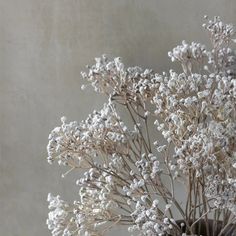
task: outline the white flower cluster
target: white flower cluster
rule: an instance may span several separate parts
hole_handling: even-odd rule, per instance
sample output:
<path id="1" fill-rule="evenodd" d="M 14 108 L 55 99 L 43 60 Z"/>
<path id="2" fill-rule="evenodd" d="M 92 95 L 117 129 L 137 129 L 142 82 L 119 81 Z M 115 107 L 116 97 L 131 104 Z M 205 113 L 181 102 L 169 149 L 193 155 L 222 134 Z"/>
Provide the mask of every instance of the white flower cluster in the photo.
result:
<path id="1" fill-rule="evenodd" d="M 212 198 L 214 198 L 214 205 L 219 209 L 229 209 L 235 216 L 236 214 L 236 206 L 235 202 L 236 196 L 236 180 L 231 178 L 229 178 L 226 180 L 222 180 L 222 177 L 215 175 L 217 176 L 208 176 L 208 185 L 206 189 L 206 193 L 207 197 Z"/>
<path id="2" fill-rule="evenodd" d="M 234 30 L 233 25 L 223 23 L 220 18 L 217 16 L 212 20 L 208 20 L 208 22 L 204 24 L 203 25 L 203 26 L 210 34 L 211 41 L 213 45 L 213 49 L 211 51 L 207 52 L 208 56 L 208 62 L 210 67 L 211 64 L 218 73 L 223 73 L 229 75 L 235 74 L 235 51 L 228 47 L 228 45 L 230 41 L 234 41 L 235 43 L 235 39 L 232 39 L 235 33 Z M 205 66 L 206 69 L 208 69 L 208 66 Z M 205 19 L 208 19 L 207 15 Z"/>
<path id="3" fill-rule="evenodd" d="M 73 212 L 71 215 L 71 211 L 73 210 L 67 203 L 60 199 L 60 196 L 53 196 L 52 194 L 48 194 L 49 209 L 51 210 L 48 215 L 47 223 L 49 230 L 51 230 L 53 236 L 63 235 L 64 236 L 70 236 L 73 234 L 70 232 L 76 231 L 77 227 L 75 223 L 74 224 Z"/>
<path id="4" fill-rule="evenodd" d="M 50 214 L 47 223 L 53 236 L 61 236 L 84 235 L 88 236 L 105 235 L 108 230 L 118 224 L 127 225 L 130 233 L 146 236 L 188 236 L 200 235 L 196 227 L 202 219 L 207 224 L 206 218 L 212 218 L 215 223 L 224 218 L 222 231 L 219 235 L 223 235 L 225 229 L 236 222 L 236 63 L 234 50 L 229 47 L 234 32 L 232 26 L 221 22 L 218 16 L 204 26 L 210 33 L 213 48 L 208 51 L 204 45 L 195 42 L 188 44 L 184 41 L 169 53 L 172 60 L 180 62 L 184 73 L 177 73 L 171 69 L 168 73 L 157 74 L 148 69 L 144 70 L 139 67 L 125 67 L 120 58 L 109 59 L 105 56 L 96 59 L 96 64 L 88 67 L 88 72 L 83 72 L 82 76 L 91 84 L 95 91 L 107 96 L 108 101 L 100 111 L 95 111 L 84 121 L 67 123 L 65 117 L 62 118 L 62 125 L 51 132 L 47 149 L 49 163 L 56 161 L 71 168 L 67 173 L 75 169 L 82 170 L 83 176 L 76 181 L 79 188 L 79 199 L 70 205 L 61 200 L 59 196 L 48 195 Z M 182 183 L 186 189 L 186 203 L 176 195 L 176 183 Z M 117 113 L 118 108 L 125 110 L 133 123 L 128 128 Z M 164 138 L 156 140 L 154 135 L 150 135 L 150 131 L 160 133 Z M 179 222 L 174 213 L 180 214 L 182 218 Z"/>
<path id="5" fill-rule="evenodd" d="M 159 202 L 158 200 L 154 200 L 151 204 L 150 208 L 147 203 L 138 201 L 135 206 L 135 210 L 132 214 L 133 219 L 134 218 L 135 225 L 134 225 L 128 228 L 129 232 L 136 232 L 134 231 L 140 232 L 140 235 L 149 236 L 163 236 L 172 231 L 174 227 L 178 227 L 174 219 L 166 217 L 165 218 L 165 214 L 161 213 L 160 212 L 159 206 Z"/>
<path id="6" fill-rule="evenodd" d="M 203 61 L 203 59 L 207 56 L 207 52 L 205 46 L 198 43 L 193 42 L 190 44 L 189 45 L 186 41 L 182 41 L 182 45 L 180 45 L 174 48 L 173 51 L 168 53 L 168 55 L 171 59 L 174 63 L 174 61 L 178 61 L 182 63 L 182 66 L 185 73 L 186 73 L 189 71 L 191 74 L 192 66 L 192 62 L 194 61 L 199 62 L 199 63 Z"/>
<path id="7" fill-rule="evenodd" d="M 227 47 L 228 48 L 220 48 L 217 52 L 213 50 L 212 52 L 208 52 L 208 63 L 214 67 L 223 74 L 227 76 L 235 76 L 236 72 L 235 66 L 236 60 L 235 53 L 232 49 Z M 216 53 L 217 55 L 217 60 L 214 59 Z"/>
<path id="8" fill-rule="evenodd" d="M 105 104 L 101 111 L 95 111 L 84 121 L 79 124 L 75 122 L 66 123 L 66 120 L 63 116 L 61 127 L 56 127 L 49 136 L 49 141 L 47 149 L 48 151 L 48 160 L 51 164 L 55 159 L 60 164 L 79 167 L 84 162 L 86 158 L 96 156 L 101 152 L 108 154 L 123 152 L 125 152 L 127 139 L 131 137 L 131 134 L 115 111 L 115 107 L 111 104 Z"/>
<path id="9" fill-rule="evenodd" d="M 213 20 L 207 20 L 209 21 L 205 24 L 203 24 L 203 27 L 207 29 L 209 31 L 211 35 L 211 39 L 214 47 L 218 48 L 219 47 L 224 43 L 229 43 L 231 39 L 232 41 L 232 37 L 234 34 L 233 24 L 226 24 L 222 22 L 219 16 L 215 16 Z M 207 15 L 205 18 L 208 19 Z"/>
<path id="10" fill-rule="evenodd" d="M 53 236 L 61 235 L 66 236 L 78 235 L 83 236 L 85 235 L 90 236 L 95 236 L 102 235 L 102 232 L 106 232 L 106 225 L 107 221 L 124 221 L 130 218 L 129 216 L 122 216 L 122 220 L 121 217 L 122 211 L 119 210 L 119 206 L 116 201 L 118 201 L 120 197 L 116 195 L 117 191 L 117 186 L 115 186 L 112 175 L 104 171 L 99 171 L 94 168 L 90 168 L 89 171 L 84 173 L 84 177 L 78 180 L 77 183 L 80 187 L 79 196 L 80 194 L 80 200 L 75 202 L 70 206 L 57 196 L 55 197 L 50 194 L 48 195 L 49 207 L 50 210 L 47 221 L 48 227 L 51 231 Z"/>
<path id="11" fill-rule="evenodd" d="M 154 74 L 149 68 L 144 70 L 138 66 L 125 68 L 124 65 L 119 57 L 109 61 L 107 57 L 104 55 L 100 58 L 96 58 L 96 64 L 90 67 L 88 72 L 82 72 L 82 77 L 90 82 L 96 92 L 104 93 L 112 98 L 110 99 L 116 99 L 122 102 L 126 101 L 127 102 L 139 101 L 141 98 L 147 100 L 150 96 L 152 92 L 155 87 L 155 81 L 153 80 Z M 82 88 L 86 88 L 86 85 L 83 85 Z"/>

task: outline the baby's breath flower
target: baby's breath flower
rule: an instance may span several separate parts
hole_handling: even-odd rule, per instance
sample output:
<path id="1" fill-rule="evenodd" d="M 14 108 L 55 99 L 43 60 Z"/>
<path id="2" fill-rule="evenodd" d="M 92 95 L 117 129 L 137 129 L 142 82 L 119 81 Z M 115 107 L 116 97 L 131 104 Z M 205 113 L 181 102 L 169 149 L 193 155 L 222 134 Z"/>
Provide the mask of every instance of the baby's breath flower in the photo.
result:
<path id="1" fill-rule="evenodd" d="M 197 235 L 197 225 L 206 217 L 210 218 L 215 212 L 224 213 L 226 225 L 232 225 L 236 216 L 236 105 L 236 59 L 234 50 L 229 47 L 234 33 L 233 26 L 222 22 L 218 16 L 211 20 L 206 17 L 207 22 L 204 26 L 210 34 L 213 48 L 208 51 L 204 45 L 195 42 L 189 43 L 183 42 L 168 54 L 172 61 L 177 61 L 181 63 L 183 71 L 179 74 L 173 70 L 159 74 L 137 66 L 126 68 L 120 57 L 110 59 L 104 55 L 95 59 L 95 64 L 87 67 L 87 72 L 82 72 L 82 76 L 89 84 L 82 85 L 82 89 L 90 85 L 99 93 L 107 96 L 107 101 L 101 110 L 92 112 L 87 119 L 80 122 L 68 122 L 65 116 L 61 118 L 61 125 L 53 129 L 49 136 L 47 150 L 49 163 L 57 162 L 69 168 L 64 177 L 72 171 L 81 170 L 76 184 L 79 189 L 79 198 L 69 205 L 58 196 L 48 195 L 49 209 L 47 224 L 53 236 L 102 236 L 111 228 L 118 224 L 129 225 L 128 232 L 142 236 Z M 175 191 L 182 183 L 186 189 L 187 204 Z M 184 218 L 179 221 L 175 219 L 175 212 Z M 130 116 L 123 119 L 117 112 Z"/>

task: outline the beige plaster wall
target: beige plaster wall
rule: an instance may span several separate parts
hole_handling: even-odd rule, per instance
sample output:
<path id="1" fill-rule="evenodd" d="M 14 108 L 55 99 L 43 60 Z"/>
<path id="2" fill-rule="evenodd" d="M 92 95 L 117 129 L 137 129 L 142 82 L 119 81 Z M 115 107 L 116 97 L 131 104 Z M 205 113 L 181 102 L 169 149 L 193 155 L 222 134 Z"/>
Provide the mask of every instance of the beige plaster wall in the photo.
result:
<path id="1" fill-rule="evenodd" d="M 98 107 L 103 101 L 90 91 L 84 92 L 80 90 L 81 83 L 80 72 L 86 64 L 91 63 L 93 58 L 105 52 L 109 55 L 123 57 L 125 62 L 130 65 L 139 65 L 152 68 L 160 72 L 170 67 L 170 62 L 166 53 L 183 39 L 190 40 L 194 39 L 204 43 L 206 39 L 206 35 L 201 28 L 203 14 L 216 15 L 221 15 L 224 20 L 228 22 L 236 23 L 236 0 L 230 0 L 0 0 L 0 236 L 42 236 L 50 235 L 46 227 L 45 223 L 48 212 L 46 198 L 48 192 L 59 193 L 67 199 L 73 199 L 76 195 L 77 190 L 74 186 L 73 174 L 64 180 L 59 178 L 63 171 L 56 166 L 48 166 L 46 159 L 46 151 L 47 137 L 51 129 L 59 123 L 59 118 L 64 114 L 71 120 L 82 120 L 93 108 Z M 114 235 L 122 235 L 121 231 L 117 231 Z"/>

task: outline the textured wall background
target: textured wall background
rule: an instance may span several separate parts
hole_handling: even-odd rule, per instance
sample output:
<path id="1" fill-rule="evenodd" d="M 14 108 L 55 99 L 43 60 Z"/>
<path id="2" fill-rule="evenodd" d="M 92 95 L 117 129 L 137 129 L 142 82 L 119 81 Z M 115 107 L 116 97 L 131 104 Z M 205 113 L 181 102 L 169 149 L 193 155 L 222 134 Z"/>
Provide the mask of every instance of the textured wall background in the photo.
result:
<path id="1" fill-rule="evenodd" d="M 92 110 L 100 105 L 103 101 L 90 91 L 84 92 L 80 90 L 81 83 L 80 72 L 86 64 L 91 63 L 93 58 L 105 52 L 109 55 L 121 56 L 127 64 L 152 68 L 160 72 L 171 67 L 166 53 L 183 39 L 190 40 L 196 40 L 205 43 L 207 38 L 201 27 L 203 21 L 202 16 L 206 14 L 210 16 L 219 15 L 227 22 L 236 23 L 236 0 L 230 0 L 102 0 L 0 0 L 0 127 L 0 235 L 9 236 L 43 236 L 50 235 L 46 227 L 45 222 L 48 213 L 46 198 L 48 192 L 59 193 L 66 199 L 73 199 L 76 195 L 73 178 L 76 174 L 72 175 L 65 179 L 60 179 L 60 175 L 64 172 L 56 166 L 49 166 L 46 161 L 46 153 L 47 137 L 52 128 L 60 123 L 59 118 L 65 114 L 69 120 L 81 120 Z M 121 231 L 113 234 L 121 235 Z"/>

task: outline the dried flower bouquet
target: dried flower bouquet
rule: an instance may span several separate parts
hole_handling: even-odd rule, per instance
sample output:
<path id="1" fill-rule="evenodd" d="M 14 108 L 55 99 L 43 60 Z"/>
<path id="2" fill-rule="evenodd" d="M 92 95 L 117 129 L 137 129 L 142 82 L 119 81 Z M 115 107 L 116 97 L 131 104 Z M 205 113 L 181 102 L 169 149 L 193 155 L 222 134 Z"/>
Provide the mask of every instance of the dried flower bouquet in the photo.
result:
<path id="1" fill-rule="evenodd" d="M 158 74 L 148 69 L 143 70 L 139 67 L 125 67 L 120 58 L 110 60 L 106 57 L 96 58 L 96 64 L 88 67 L 88 71 L 81 74 L 97 92 L 107 96 L 107 102 L 100 111 L 95 111 L 82 122 L 67 122 L 65 116 L 61 119 L 62 125 L 54 129 L 49 136 L 48 153 L 49 164 L 55 161 L 60 165 L 69 167 L 68 173 L 73 170 L 83 170 L 83 176 L 76 181 L 79 188 L 79 198 L 70 204 L 58 197 L 48 194 L 49 210 L 47 224 L 53 236 L 68 236 L 77 235 L 86 236 L 104 235 L 113 227 L 126 224 L 131 235 L 162 236 L 166 235 L 177 236 L 197 235 L 212 236 L 235 235 L 236 211 L 236 59 L 234 51 L 229 46 L 231 42 L 235 44 L 233 26 L 222 22 L 218 16 L 211 20 L 206 17 L 206 22 L 203 26 L 209 34 L 213 49 L 207 50 L 206 46 L 193 42 L 189 44 L 184 41 L 169 53 L 171 60 L 181 62 L 183 73 L 177 73 L 171 69 L 168 73 Z M 125 125 L 124 120 L 117 114 L 119 108 L 125 108 L 133 125 Z M 184 185 L 186 201 L 179 197 L 176 190 L 180 184 Z"/>

